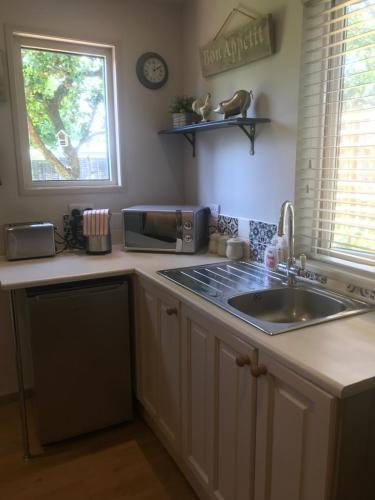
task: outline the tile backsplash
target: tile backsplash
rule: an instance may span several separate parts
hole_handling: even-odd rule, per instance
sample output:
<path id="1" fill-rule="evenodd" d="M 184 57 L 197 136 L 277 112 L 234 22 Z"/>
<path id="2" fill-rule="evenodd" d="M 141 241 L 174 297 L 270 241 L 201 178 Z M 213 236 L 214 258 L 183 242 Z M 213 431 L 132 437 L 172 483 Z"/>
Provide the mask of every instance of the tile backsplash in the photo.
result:
<path id="1" fill-rule="evenodd" d="M 252 220 L 249 220 L 249 239 L 250 259 L 262 263 L 264 262 L 264 255 L 266 247 L 271 244 L 273 239 L 277 232 L 277 228 L 276 224 L 271 224 L 264 222 Z"/>
<path id="2" fill-rule="evenodd" d="M 220 233 L 226 233 L 233 237 L 238 236 L 247 243 L 244 258 L 263 264 L 264 260 L 264 253 L 266 248 L 272 241 L 277 232 L 277 225 L 272 223 L 243 218 L 232 217 L 222 214 L 215 219 L 216 227 L 210 227 L 211 231 L 216 230 Z M 342 281 L 334 280 L 324 275 L 311 270 L 307 269 L 305 279 L 320 283 L 322 285 L 353 297 L 375 305 L 375 290 L 364 288 Z"/>
<path id="3" fill-rule="evenodd" d="M 277 231 L 277 225 L 269 223 L 223 215 L 219 215 L 217 221 L 217 231 L 222 234 L 225 233 L 233 237 L 238 236 L 248 242 L 248 248 L 247 257 L 252 260 L 263 263 L 264 259 L 264 252 L 266 248 L 271 242 Z"/>
<path id="4" fill-rule="evenodd" d="M 238 235 L 239 219 L 234 217 L 222 215 L 219 215 L 217 221 L 217 228 L 218 232 L 223 234 L 225 233 L 233 237 L 239 236 Z"/>
<path id="5" fill-rule="evenodd" d="M 347 292 L 354 295 L 358 298 L 375 304 L 375 290 L 372 290 L 356 286 L 352 284 L 347 284 L 346 287 Z"/>

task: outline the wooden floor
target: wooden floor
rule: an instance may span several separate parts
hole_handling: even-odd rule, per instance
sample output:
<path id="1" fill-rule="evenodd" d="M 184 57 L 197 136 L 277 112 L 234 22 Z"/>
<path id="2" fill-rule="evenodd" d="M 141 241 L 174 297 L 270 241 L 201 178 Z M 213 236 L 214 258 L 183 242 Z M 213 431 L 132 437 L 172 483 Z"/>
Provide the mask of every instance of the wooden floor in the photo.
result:
<path id="1" fill-rule="evenodd" d="M 140 419 L 122 426 L 56 445 L 45 455 L 24 463 L 22 455 L 18 407 L 14 404 L 0 406 L 0 500 L 115 500 L 126 499 L 143 500 L 147 499 L 174 500 L 196 500 L 197 498 L 169 456 L 150 430 Z"/>

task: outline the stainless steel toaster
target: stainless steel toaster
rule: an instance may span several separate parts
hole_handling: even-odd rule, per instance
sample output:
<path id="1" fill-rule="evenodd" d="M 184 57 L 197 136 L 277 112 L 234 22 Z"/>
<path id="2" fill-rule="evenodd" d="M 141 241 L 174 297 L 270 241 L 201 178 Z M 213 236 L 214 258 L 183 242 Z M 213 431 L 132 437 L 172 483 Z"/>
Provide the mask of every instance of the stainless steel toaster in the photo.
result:
<path id="1" fill-rule="evenodd" d="M 54 231 L 54 225 L 49 222 L 33 222 L 29 223 L 22 223 L 8 224 L 5 228 L 5 237 L 6 255 L 9 260 L 27 259 L 32 258 L 52 256 L 56 254 Z"/>

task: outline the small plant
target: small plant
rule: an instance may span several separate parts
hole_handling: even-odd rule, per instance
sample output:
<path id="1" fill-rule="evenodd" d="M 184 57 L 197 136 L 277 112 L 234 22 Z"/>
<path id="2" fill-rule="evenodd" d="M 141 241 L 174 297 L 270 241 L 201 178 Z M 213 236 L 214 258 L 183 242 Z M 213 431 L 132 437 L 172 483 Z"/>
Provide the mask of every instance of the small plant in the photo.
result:
<path id="1" fill-rule="evenodd" d="M 184 96 L 176 96 L 171 103 L 169 107 L 169 112 L 172 113 L 193 113 L 192 106 L 193 101 L 194 102 L 195 98 L 190 96 L 182 95 Z"/>

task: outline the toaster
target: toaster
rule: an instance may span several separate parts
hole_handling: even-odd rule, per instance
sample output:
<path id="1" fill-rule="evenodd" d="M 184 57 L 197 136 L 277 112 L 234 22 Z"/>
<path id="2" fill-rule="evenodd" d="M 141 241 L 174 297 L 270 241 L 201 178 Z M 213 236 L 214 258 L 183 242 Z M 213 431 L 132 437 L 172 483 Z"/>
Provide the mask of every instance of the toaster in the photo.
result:
<path id="1" fill-rule="evenodd" d="M 56 254 L 54 231 L 55 229 L 53 224 L 49 222 L 34 222 L 30 223 L 22 223 L 8 224 L 5 228 L 5 237 L 6 255 L 8 260 L 13 260 L 52 256 Z"/>

